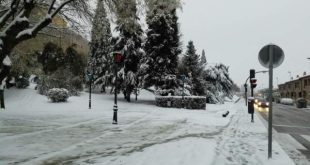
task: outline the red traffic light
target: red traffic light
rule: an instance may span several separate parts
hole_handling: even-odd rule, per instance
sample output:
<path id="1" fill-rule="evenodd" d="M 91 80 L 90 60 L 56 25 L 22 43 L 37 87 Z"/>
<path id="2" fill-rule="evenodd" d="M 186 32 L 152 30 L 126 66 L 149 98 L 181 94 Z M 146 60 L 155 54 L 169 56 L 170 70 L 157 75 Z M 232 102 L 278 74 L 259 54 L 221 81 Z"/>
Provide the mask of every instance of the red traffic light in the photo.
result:
<path id="1" fill-rule="evenodd" d="M 257 79 L 254 78 L 250 79 L 251 87 L 251 88 L 255 88 L 257 86 L 256 82 L 257 84 Z"/>
<path id="2" fill-rule="evenodd" d="M 117 63 L 121 63 L 123 58 L 122 54 L 118 52 L 114 52 L 116 53 L 113 53 L 114 58 L 114 62 Z"/>

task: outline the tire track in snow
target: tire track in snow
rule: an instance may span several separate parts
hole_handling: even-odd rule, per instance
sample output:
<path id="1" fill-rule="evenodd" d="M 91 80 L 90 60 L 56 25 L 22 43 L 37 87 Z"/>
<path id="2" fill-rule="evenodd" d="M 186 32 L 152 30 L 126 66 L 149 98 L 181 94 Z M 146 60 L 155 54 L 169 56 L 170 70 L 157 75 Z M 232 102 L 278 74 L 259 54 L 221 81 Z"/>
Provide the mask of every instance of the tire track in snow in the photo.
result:
<path id="1" fill-rule="evenodd" d="M 66 129 L 76 127 L 82 125 L 91 123 L 103 120 L 103 118 L 96 118 L 98 119 L 93 119 L 72 124 L 71 124 L 64 126 L 52 128 L 45 130 L 36 131 L 28 133 L 26 133 L 15 135 L 4 137 L 0 139 L 0 142 L 3 142 L 8 140 L 12 140 L 20 138 L 25 138 L 23 137 L 38 135 L 44 133 L 52 132 L 54 131 Z"/>
<path id="2" fill-rule="evenodd" d="M 108 132 L 97 137 L 74 144 L 59 151 L 48 153 L 37 158 L 31 158 L 27 160 L 23 160 L 22 162 L 16 162 L 18 163 L 22 163 L 26 165 L 41 164 L 50 164 L 48 163 L 49 159 L 50 159 L 58 155 L 62 155 L 62 153 L 65 153 L 76 149 L 84 145 L 92 143 L 98 140 L 100 140 L 107 136 L 115 134 L 116 132 L 112 130 L 114 132 Z M 117 130 L 120 129 L 127 129 L 132 126 L 144 120 L 150 116 L 150 114 L 146 114 L 140 118 L 128 124 L 125 125 L 127 126 L 120 128 L 119 124 L 115 129 Z M 70 128 L 69 126 L 68 128 Z"/>

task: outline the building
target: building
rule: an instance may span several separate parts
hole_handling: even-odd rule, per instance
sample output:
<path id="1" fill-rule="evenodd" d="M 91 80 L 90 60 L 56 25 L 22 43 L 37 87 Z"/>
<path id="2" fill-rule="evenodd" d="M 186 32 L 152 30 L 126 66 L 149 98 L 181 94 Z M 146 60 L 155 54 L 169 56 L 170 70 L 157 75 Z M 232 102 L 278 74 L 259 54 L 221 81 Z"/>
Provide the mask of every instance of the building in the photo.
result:
<path id="1" fill-rule="evenodd" d="M 295 80 L 289 81 L 283 84 L 278 85 L 279 89 L 279 92 L 281 96 L 281 98 L 291 98 L 295 100 L 298 98 L 304 98 L 308 100 L 310 100 L 310 75 L 306 75 L 306 73 L 305 72 L 303 77 L 299 77 Z"/>
<path id="2" fill-rule="evenodd" d="M 42 52 L 42 51 L 47 43 L 51 42 L 61 47 L 64 51 L 70 46 L 75 45 L 76 50 L 83 55 L 87 56 L 89 52 L 89 42 L 83 37 L 76 32 L 72 30 L 68 27 L 68 23 L 64 19 L 57 15 L 53 19 L 51 24 L 41 30 L 36 37 L 30 39 L 20 43 L 16 46 L 12 52 L 12 54 L 32 54 L 35 52 Z M 32 14 L 30 18 L 30 22 L 31 26 L 40 20 L 45 14 L 48 6 L 41 6 L 33 9 Z"/>

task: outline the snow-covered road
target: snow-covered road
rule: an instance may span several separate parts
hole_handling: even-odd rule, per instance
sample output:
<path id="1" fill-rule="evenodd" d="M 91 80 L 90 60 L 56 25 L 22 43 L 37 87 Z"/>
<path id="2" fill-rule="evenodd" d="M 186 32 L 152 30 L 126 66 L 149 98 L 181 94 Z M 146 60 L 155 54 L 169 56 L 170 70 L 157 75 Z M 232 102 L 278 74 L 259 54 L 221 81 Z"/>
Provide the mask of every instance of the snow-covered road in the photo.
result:
<path id="1" fill-rule="evenodd" d="M 122 164 L 143 165 L 160 165 L 215 164 L 293 164 L 277 143 L 274 143 L 274 156 L 272 160 L 267 160 L 267 138 L 266 129 L 256 117 L 256 123 L 251 123 L 243 103 L 227 103 L 223 105 L 207 105 L 207 111 L 200 110 L 168 109 L 156 107 L 153 103 L 154 97 L 151 93 L 144 91 L 137 102 L 128 103 L 119 98 L 119 125 L 112 125 L 112 118 L 113 96 L 93 94 L 92 110 L 88 110 L 88 94 L 84 93 L 79 97 L 70 97 L 68 103 L 51 103 L 44 97 L 35 93 L 32 89 L 19 90 L 11 89 L 5 93 L 7 97 L 7 110 L 0 112 L 0 164 L 27 164 L 31 165 L 40 164 L 113 164 L 118 165 Z M 229 116 L 223 119 L 222 114 L 228 110 L 230 111 Z"/>

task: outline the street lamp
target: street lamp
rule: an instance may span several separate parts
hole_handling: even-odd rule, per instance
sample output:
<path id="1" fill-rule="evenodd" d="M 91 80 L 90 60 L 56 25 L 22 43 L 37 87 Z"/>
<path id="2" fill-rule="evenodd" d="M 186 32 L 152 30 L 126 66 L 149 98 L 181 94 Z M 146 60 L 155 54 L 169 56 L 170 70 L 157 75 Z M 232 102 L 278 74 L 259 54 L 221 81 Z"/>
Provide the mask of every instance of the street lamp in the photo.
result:
<path id="1" fill-rule="evenodd" d="M 289 81 L 292 79 L 291 72 L 292 71 L 288 71 L 290 78 L 289 76 Z"/>
<path id="2" fill-rule="evenodd" d="M 114 85 L 115 85 L 114 92 L 115 96 L 114 98 L 113 115 L 113 120 L 112 124 L 117 124 L 117 113 L 118 109 L 117 102 L 117 73 L 118 63 L 119 65 L 122 61 L 123 57 L 121 53 L 119 52 L 113 52 L 114 66 L 114 72 L 115 76 Z"/>
<path id="3" fill-rule="evenodd" d="M 92 80 L 93 74 L 92 76 L 93 72 L 92 74 L 93 70 L 92 72 L 93 67 L 92 69 L 92 64 L 90 61 L 89 66 L 89 68 L 87 70 L 86 79 L 89 83 L 89 109 L 91 109 L 91 88 Z"/>
<path id="4" fill-rule="evenodd" d="M 183 83 L 182 88 L 182 108 L 184 108 L 184 89 L 186 76 L 183 74 L 182 73 L 181 78 Z"/>

